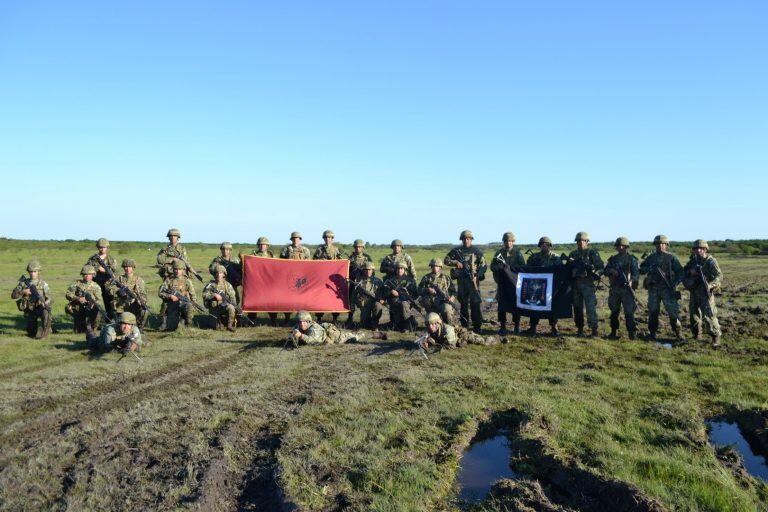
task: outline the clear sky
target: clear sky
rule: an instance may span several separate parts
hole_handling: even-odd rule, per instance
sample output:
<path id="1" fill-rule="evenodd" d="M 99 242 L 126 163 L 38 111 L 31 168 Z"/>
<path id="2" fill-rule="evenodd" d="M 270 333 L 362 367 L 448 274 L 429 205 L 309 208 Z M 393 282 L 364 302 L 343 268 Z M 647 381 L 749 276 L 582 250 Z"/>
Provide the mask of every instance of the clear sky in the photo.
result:
<path id="1" fill-rule="evenodd" d="M 2 236 L 19 238 L 161 240 L 170 226 L 182 228 L 184 241 L 254 242 L 261 234 L 282 245 L 292 230 L 302 230 L 305 243 L 318 243 L 323 229 L 333 228 L 340 242 L 361 238 L 378 243 L 401 237 L 407 243 L 455 242 L 461 229 L 472 228 L 479 243 L 497 241 L 507 229 L 529 244 L 545 233 L 558 242 L 571 242 L 576 231 L 587 230 L 597 242 L 623 235 L 642 241 L 664 232 L 674 239 L 768 238 L 768 29 L 768 1 L 561 1 L 277 2 L 227 1 L 33 2 L 12 0 L 0 3 L 0 170 L 3 176 Z"/>

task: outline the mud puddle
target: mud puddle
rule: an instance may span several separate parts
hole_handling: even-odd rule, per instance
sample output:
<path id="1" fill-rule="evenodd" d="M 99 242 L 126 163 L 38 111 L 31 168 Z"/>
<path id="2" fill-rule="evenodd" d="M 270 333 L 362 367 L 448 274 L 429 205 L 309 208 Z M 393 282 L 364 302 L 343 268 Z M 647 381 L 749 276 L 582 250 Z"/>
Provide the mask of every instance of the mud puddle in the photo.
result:
<path id="1" fill-rule="evenodd" d="M 484 499 L 497 481 L 503 479 L 514 479 L 518 476 L 510 467 L 511 454 L 510 443 L 508 438 L 509 430 L 499 430 L 491 437 L 484 436 L 480 439 L 476 438 L 469 446 L 462 456 L 457 482 L 459 486 L 459 499 L 463 502 L 476 502 Z"/>
<path id="2" fill-rule="evenodd" d="M 762 480 L 768 482 L 768 462 L 765 457 L 757 454 L 756 451 L 744 436 L 737 423 L 719 420 L 710 420 L 706 422 L 709 428 L 709 438 L 712 445 L 717 446 L 731 446 L 740 456 L 743 462 L 743 466 L 749 474 Z"/>

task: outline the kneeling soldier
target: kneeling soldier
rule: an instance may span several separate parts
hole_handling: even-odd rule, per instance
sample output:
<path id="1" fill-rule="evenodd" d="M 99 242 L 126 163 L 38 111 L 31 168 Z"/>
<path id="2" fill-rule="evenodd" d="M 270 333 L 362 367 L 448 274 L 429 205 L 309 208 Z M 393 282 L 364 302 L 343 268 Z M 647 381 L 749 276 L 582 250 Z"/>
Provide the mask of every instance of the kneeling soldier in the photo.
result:
<path id="1" fill-rule="evenodd" d="M 195 290 L 191 280 L 185 274 L 186 265 L 182 260 L 177 260 L 172 263 L 173 269 L 175 275 L 167 278 L 160 287 L 158 295 L 163 301 L 163 306 L 160 313 L 162 321 L 161 322 L 160 330 L 172 331 L 177 329 L 180 319 L 183 318 L 184 322 L 187 326 L 193 325 L 193 320 L 194 306 L 192 301 L 196 300 Z"/>
<path id="2" fill-rule="evenodd" d="M 206 285 L 203 291 L 204 304 L 217 319 L 216 329 L 218 330 L 225 324 L 228 331 L 234 332 L 237 313 L 237 298 L 233 286 L 226 280 L 227 272 L 226 268 L 221 265 L 217 265 L 212 269 L 214 274 L 215 278 Z"/>
<path id="3" fill-rule="evenodd" d="M 378 330 L 379 323 L 383 312 L 383 305 L 385 302 L 382 296 L 383 288 L 383 282 L 378 278 L 374 276 L 375 270 L 375 266 L 371 260 L 363 264 L 362 275 L 352 283 L 352 306 L 350 316 L 355 308 L 360 311 L 360 326 L 367 329 Z"/>
<path id="4" fill-rule="evenodd" d="M 416 321 L 415 314 L 420 308 L 416 302 L 417 292 L 417 286 L 413 278 L 407 275 L 407 265 L 404 261 L 399 261 L 395 264 L 396 268 L 396 275 L 384 280 L 383 295 L 387 299 L 389 308 L 391 329 L 403 331 L 407 329 L 413 331 L 416 327 Z"/>
<path id="5" fill-rule="evenodd" d="M 610 317 L 611 339 L 618 339 L 619 317 L 622 306 L 624 308 L 625 322 L 630 340 L 634 340 L 636 335 L 636 324 L 634 315 L 637 307 L 635 291 L 638 287 L 639 279 L 639 267 L 637 258 L 628 252 L 630 243 L 627 237 L 618 237 L 615 242 L 616 254 L 609 257 L 603 274 L 609 277 L 610 285 L 608 300 L 608 305 L 611 313 Z"/>
<path id="6" fill-rule="evenodd" d="M 27 266 L 28 278 L 22 276 L 16 287 L 12 292 L 11 297 L 16 300 L 18 310 L 22 312 L 26 321 L 26 327 L 27 335 L 39 339 L 44 338 L 50 334 L 52 321 L 51 308 L 53 301 L 48 284 L 39 277 L 41 266 L 38 261 L 31 261 Z M 41 322 L 38 327 L 38 318 Z"/>
<path id="7" fill-rule="evenodd" d="M 130 312 L 136 317 L 136 323 L 139 329 L 143 329 L 148 319 L 147 293 L 145 283 L 142 278 L 135 275 L 136 262 L 132 259 L 124 259 L 121 264 L 124 272 L 124 274 L 116 278 L 111 284 L 110 288 L 112 296 L 115 298 L 115 309 L 117 313 Z"/>
<path id="8" fill-rule="evenodd" d="M 489 345 L 500 344 L 499 338 L 495 336 L 483 336 L 473 332 L 468 329 L 461 326 L 454 327 L 444 323 L 441 317 L 436 313 L 430 313 L 427 317 L 427 331 L 423 338 L 422 347 L 434 346 L 451 349 L 461 347 L 468 344 Z"/>
<path id="9" fill-rule="evenodd" d="M 684 268 L 685 276 L 683 283 L 685 287 L 690 293 L 689 309 L 691 330 L 694 339 L 699 339 L 703 322 L 708 334 L 711 338 L 713 347 L 720 347 L 721 330 L 718 319 L 714 295 L 721 287 L 722 273 L 715 258 L 708 254 L 708 243 L 704 240 L 698 239 L 693 244 L 691 257 Z"/>
<path id="10" fill-rule="evenodd" d="M 296 316 L 297 323 L 288 337 L 287 344 L 290 343 L 295 347 L 301 344 L 313 345 L 330 344 L 341 344 L 361 340 L 363 337 L 362 333 L 355 333 L 343 330 L 331 323 L 319 323 L 312 320 L 312 316 L 306 311 L 299 311 Z"/>
<path id="11" fill-rule="evenodd" d="M 91 334 L 97 329 L 102 318 L 107 319 L 107 315 L 103 305 L 101 289 L 94 279 L 96 271 L 92 265 L 85 265 L 81 270 L 81 279 L 72 283 L 67 290 L 65 296 L 69 302 L 65 308 L 66 313 L 73 317 L 74 333 L 80 333 L 85 332 Z"/>
<path id="12" fill-rule="evenodd" d="M 87 337 L 88 348 L 93 351 L 100 351 L 107 352 L 113 349 L 117 349 L 126 352 L 135 352 L 141 348 L 143 341 L 141 331 L 137 325 L 137 320 L 134 314 L 129 312 L 124 312 L 119 314 L 116 322 L 108 324 L 103 327 L 99 336 L 91 335 Z"/>
<path id="13" fill-rule="evenodd" d="M 430 263 L 431 272 L 423 277 L 418 287 L 419 296 L 427 312 L 433 312 L 439 314 L 445 323 L 450 324 L 454 324 L 454 316 L 456 309 L 453 304 L 456 296 L 456 289 L 454 284 L 450 277 L 442 273 L 442 262 L 437 258 L 433 258 Z"/>

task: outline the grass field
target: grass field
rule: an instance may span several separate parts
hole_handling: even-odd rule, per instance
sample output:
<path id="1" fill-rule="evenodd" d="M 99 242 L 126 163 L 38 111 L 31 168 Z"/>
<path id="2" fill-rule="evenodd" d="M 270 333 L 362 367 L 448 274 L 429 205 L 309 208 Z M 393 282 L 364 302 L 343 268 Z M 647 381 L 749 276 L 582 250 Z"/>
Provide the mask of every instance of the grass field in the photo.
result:
<path id="1" fill-rule="evenodd" d="M 117 365 L 118 354 L 91 357 L 63 313 L 65 289 L 94 250 L 93 242 L 31 242 L 0 240 L 0 286 L 8 294 L 0 309 L 0 510 L 450 510 L 459 509 L 454 482 L 461 453 L 478 431 L 502 426 L 511 429 L 512 468 L 527 477 L 473 509 L 487 510 L 768 510 L 768 487 L 745 474 L 722 450 L 719 454 L 708 444 L 705 419 L 719 415 L 739 422 L 755 444 L 768 452 L 768 257 L 717 254 L 726 279 L 718 301 L 725 346 L 712 350 L 704 342 L 668 349 L 644 341 L 577 340 L 572 322 L 563 322 L 564 338 L 509 337 L 506 344 L 441 352 L 426 360 L 409 356 L 412 337 L 402 334 L 358 344 L 281 350 L 288 329 L 261 325 L 231 333 L 194 329 L 171 333 L 147 332 L 152 344 L 142 352 L 143 364 L 127 358 Z M 10 293 L 29 259 L 38 258 L 56 299 L 54 311 L 58 333 L 42 341 L 27 339 Z M 151 267 L 161 243 L 113 243 L 113 256 L 135 258 L 151 292 L 150 307 L 157 313 L 159 278 Z M 422 276 L 432 256 L 444 257 L 447 248 L 407 248 Z M 201 271 L 218 252 L 214 245 L 188 246 L 190 260 Z M 485 303 L 486 329 L 495 330 L 495 303 Z M 607 334 L 606 290 L 600 291 L 601 331 Z M 483 297 L 492 299 L 496 287 L 490 277 L 483 284 Z M 387 250 L 379 246 L 370 252 L 377 263 Z M 663 337 L 672 337 L 662 316 Z M 645 311 L 639 311 L 640 327 L 645 328 Z"/>

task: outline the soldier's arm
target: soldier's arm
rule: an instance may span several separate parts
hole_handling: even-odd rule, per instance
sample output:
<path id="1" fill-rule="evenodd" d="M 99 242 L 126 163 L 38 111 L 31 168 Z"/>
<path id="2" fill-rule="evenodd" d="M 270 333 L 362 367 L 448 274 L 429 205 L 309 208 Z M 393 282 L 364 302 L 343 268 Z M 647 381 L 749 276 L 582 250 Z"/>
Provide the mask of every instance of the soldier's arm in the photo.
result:
<path id="1" fill-rule="evenodd" d="M 143 346 L 143 338 L 140 330 L 137 326 L 133 326 L 131 332 L 131 336 L 133 339 L 133 343 L 135 343 L 139 349 Z M 132 348 L 130 347 L 125 347 L 130 350 Z"/>
<path id="2" fill-rule="evenodd" d="M 24 280 L 18 283 L 11 293 L 11 297 L 15 300 L 21 298 L 22 296 L 22 292 L 27 286 L 25 285 L 26 281 Z"/>
<path id="3" fill-rule="evenodd" d="M 710 288 L 720 287 L 721 286 L 723 274 L 715 258 L 710 258 L 709 272 L 708 272 L 711 277 L 710 282 Z"/>
<path id="4" fill-rule="evenodd" d="M 476 272 L 478 280 L 483 281 L 485 278 L 485 274 L 488 270 L 488 266 L 482 252 L 478 251 L 477 254 L 477 270 Z"/>
<path id="5" fill-rule="evenodd" d="M 191 279 L 187 278 L 187 283 L 189 298 L 190 296 L 191 300 L 196 301 L 196 295 L 193 283 L 192 283 Z"/>
<path id="6" fill-rule="evenodd" d="M 307 344 L 323 344 L 325 337 L 325 330 L 319 325 L 313 322 L 310 326 L 306 333 L 302 334 L 302 340 Z"/>
<path id="7" fill-rule="evenodd" d="M 496 274 L 500 271 L 502 270 L 501 267 L 501 263 L 499 260 L 498 256 L 501 255 L 501 250 L 495 252 L 491 261 L 490 268 L 491 272 L 494 274 L 494 278 L 496 278 Z"/>
<path id="8" fill-rule="evenodd" d="M 593 261 L 592 263 L 595 268 L 596 271 L 602 270 L 605 266 L 598 251 L 594 250 L 592 254 L 593 254 Z"/>
<path id="9" fill-rule="evenodd" d="M 312 257 L 313 260 L 318 260 L 323 259 L 322 247 L 320 246 L 318 246 L 315 251 L 313 256 Z"/>
<path id="10" fill-rule="evenodd" d="M 525 259 L 523 255 L 519 250 L 515 254 L 515 265 L 520 266 L 524 266 L 525 264 Z"/>
<path id="11" fill-rule="evenodd" d="M 427 280 L 428 276 L 426 275 L 422 277 L 422 278 L 418 285 L 417 290 L 419 296 L 425 296 L 429 295 L 427 290 L 428 286 Z"/>
<path id="12" fill-rule="evenodd" d="M 230 283 L 226 283 L 227 285 L 227 298 L 230 303 L 234 305 L 237 305 L 237 296 L 234 288 Z"/>
<path id="13" fill-rule="evenodd" d="M 147 301 L 147 294 L 146 285 L 142 278 L 137 278 L 135 289 L 135 292 L 139 298 L 141 302 L 146 305 Z"/>
<path id="14" fill-rule="evenodd" d="M 70 302 L 73 302 L 78 300 L 77 291 L 77 283 L 72 283 L 68 288 L 65 294 L 65 298 Z"/>
<path id="15" fill-rule="evenodd" d="M 380 266 L 380 272 L 384 274 L 385 274 L 389 273 L 390 269 L 390 264 L 388 260 L 388 257 L 385 256 L 382 260 Z"/>
<path id="16" fill-rule="evenodd" d="M 417 274 L 415 266 L 412 259 L 410 255 L 406 255 L 407 264 L 408 268 L 408 272 L 413 279 L 416 280 L 417 278 Z"/>
<path id="17" fill-rule="evenodd" d="M 202 295 L 204 300 L 210 301 L 215 300 L 214 296 L 215 292 L 216 292 L 214 283 L 210 282 L 203 288 Z"/>
<path id="18" fill-rule="evenodd" d="M 97 302 L 101 303 L 101 305 L 104 305 L 104 302 L 101 289 L 99 286 L 94 286 L 96 287 L 93 287 L 91 292 Z"/>
<path id="19" fill-rule="evenodd" d="M 647 274 L 649 271 L 650 264 L 650 260 L 651 256 L 649 256 L 642 260 L 642 261 L 639 265 L 639 273 L 642 274 Z"/>
<path id="20" fill-rule="evenodd" d="M 172 257 L 169 256 L 165 251 L 165 249 L 161 249 L 158 253 L 156 260 L 157 264 L 160 265 L 165 265 L 171 261 Z"/>
<path id="21" fill-rule="evenodd" d="M 684 277 L 684 273 L 683 268 L 679 260 L 676 256 L 672 256 L 671 264 L 673 276 L 670 276 L 670 282 L 674 284 L 678 283 Z"/>
<path id="22" fill-rule="evenodd" d="M 458 252 L 454 249 L 447 254 L 444 259 L 444 265 L 452 267 L 456 267 L 458 263 L 461 263 L 461 257 L 456 253 Z"/>
<path id="23" fill-rule="evenodd" d="M 639 281 L 639 267 L 637 258 L 633 256 L 630 256 L 630 272 L 631 280 L 635 283 Z"/>
<path id="24" fill-rule="evenodd" d="M 167 281 L 162 283 L 160 287 L 158 292 L 158 296 L 163 299 L 167 299 L 170 298 L 171 294 Z"/>

